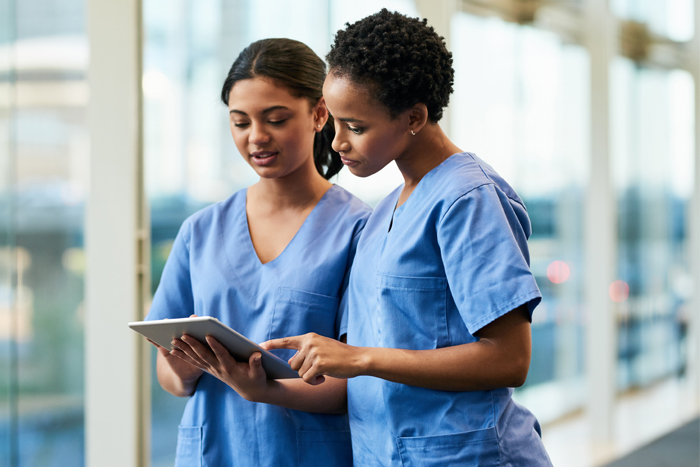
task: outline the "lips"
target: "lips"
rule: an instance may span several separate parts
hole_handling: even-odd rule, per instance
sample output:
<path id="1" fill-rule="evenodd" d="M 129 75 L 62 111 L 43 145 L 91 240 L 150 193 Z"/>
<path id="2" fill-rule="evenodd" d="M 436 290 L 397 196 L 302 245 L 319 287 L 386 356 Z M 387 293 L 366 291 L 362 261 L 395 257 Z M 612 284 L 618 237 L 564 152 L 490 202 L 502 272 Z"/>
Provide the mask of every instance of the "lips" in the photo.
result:
<path id="1" fill-rule="evenodd" d="M 271 157 L 277 154 L 275 151 L 256 151 L 249 154 L 256 159 L 264 159 L 270 157 Z"/>
<path id="2" fill-rule="evenodd" d="M 251 153 L 250 153 L 253 163 L 260 167 L 265 166 L 271 165 L 275 162 L 278 152 L 274 151 L 256 151 Z"/>
<path id="3" fill-rule="evenodd" d="M 341 161 L 344 165 L 349 166 L 357 165 L 358 161 L 350 159 L 341 155 Z"/>

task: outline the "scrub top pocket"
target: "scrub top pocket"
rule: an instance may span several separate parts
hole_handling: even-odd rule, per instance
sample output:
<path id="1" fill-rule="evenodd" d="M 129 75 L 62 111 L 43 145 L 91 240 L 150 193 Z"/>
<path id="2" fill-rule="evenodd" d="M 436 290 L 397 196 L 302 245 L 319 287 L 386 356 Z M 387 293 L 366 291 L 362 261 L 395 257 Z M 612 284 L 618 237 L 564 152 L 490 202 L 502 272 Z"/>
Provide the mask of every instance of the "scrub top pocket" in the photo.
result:
<path id="1" fill-rule="evenodd" d="M 179 430 L 176 453 L 175 467 L 202 467 L 202 427 L 188 427 L 180 426 Z"/>
<path id="2" fill-rule="evenodd" d="M 398 449 L 403 467 L 500 467 L 500 457 L 496 429 L 493 427 L 485 429 L 453 434 L 421 437 L 403 437 L 397 438 Z"/>
<path id="3" fill-rule="evenodd" d="M 305 334 L 311 332 L 327 337 L 336 338 L 335 331 L 336 317 L 340 300 L 334 297 L 288 288 L 278 288 L 276 295 L 276 302 L 270 326 L 269 339 L 274 339 Z M 295 354 L 296 350 L 272 350 L 274 354 L 286 361 Z"/>
<path id="4" fill-rule="evenodd" d="M 383 347 L 423 350 L 439 348 L 449 345 L 449 337 L 447 329 L 446 307 L 447 293 L 447 280 L 443 277 L 416 277 L 396 276 L 377 273 L 376 280 L 378 309 L 374 316 L 377 341 Z"/>

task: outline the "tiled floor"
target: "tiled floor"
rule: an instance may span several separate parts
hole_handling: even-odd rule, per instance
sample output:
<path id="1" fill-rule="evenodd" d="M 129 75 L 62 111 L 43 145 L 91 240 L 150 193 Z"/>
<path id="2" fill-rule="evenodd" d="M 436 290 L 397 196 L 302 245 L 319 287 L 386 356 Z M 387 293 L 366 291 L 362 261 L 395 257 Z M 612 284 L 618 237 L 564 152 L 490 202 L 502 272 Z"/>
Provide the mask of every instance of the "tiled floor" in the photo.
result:
<path id="1" fill-rule="evenodd" d="M 555 467 L 597 467 L 618 459 L 681 426 L 696 417 L 700 411 L 700 394 L 694 393 L 689 384 L 678 380 L 668 380 L 645 390 L 623 395 L 617 402 L 614 415 L 614 439 L 606 443 L 594 443 L 591 436 L 592 430 L 588 419 L 584 413 L 543 426 L 543 439 Z"/>
<path id="2" fill-rule="evenodd" d="M 700 419 L 697 418 L 684 426 L 659 439 L 606 466 L 608 467 L 700 467 Z"/>

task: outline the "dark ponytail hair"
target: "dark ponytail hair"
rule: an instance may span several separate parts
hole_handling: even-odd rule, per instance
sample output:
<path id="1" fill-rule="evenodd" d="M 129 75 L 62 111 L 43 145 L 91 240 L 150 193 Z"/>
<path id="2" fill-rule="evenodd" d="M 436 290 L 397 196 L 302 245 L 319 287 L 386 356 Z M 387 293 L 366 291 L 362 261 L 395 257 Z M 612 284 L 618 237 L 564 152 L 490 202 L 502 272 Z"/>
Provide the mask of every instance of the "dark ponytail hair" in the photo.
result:
<path id="1" fill-rule="evenodd" d="M 241 52 L 231 67 L 222 88 L 221 97 L 224 104 L 228 105 L 230 91 L 237 81 L 259 77 L 270 78 L 285 87 L 296 97 L 308 99 L 312 105 L 316 105 L 322 96 L 322 89 L 326 74 L 325 63 L 305 44 L 291 39 L 277 38 L 260 40 L 252 43 Z M 340 171 L 343 166 L 340 155 L 330 147 L 335 135 L 335 129 L 331 115 L 322 130 L 315 135 L 313 149 L 314 160 L 317 170 L 324 178 L 329 179 Z"/>

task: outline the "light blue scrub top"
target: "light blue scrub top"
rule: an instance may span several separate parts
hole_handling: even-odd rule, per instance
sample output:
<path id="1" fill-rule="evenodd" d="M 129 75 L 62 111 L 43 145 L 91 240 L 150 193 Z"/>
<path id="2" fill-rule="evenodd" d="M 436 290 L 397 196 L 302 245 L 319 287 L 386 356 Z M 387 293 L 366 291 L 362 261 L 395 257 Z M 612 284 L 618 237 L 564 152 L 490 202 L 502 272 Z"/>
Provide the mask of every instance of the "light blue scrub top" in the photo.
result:
<path id="1" fill-rule="evenodd" d="M 336 339 L 346 331 L 341 326 L 344 304 L 340 303 L 346 289 L 356 245 L 371 209 L 339 186 L 334 185 L 323 196 L 284 251 L 273 261 L 261 264 L 250 239 L 245 206 L 247 190 L 239 191 L 226 200 L 197 212 L 184 222 L 174 243 L 147 319 L 180 318 L 194 314 L 214 317 L 256 342 L 313 332 Z M 352 456 L 347 416 L 306 413 L 266 404 L 249 402 L 215 377 L 205 373 L 200 378 L 194 395 L 189 399 L 180 425 L 175 465 L 184 467 L 215 466 L 285 466 L 352 465 Z M 274 351 L 285 360 L 295 354 L 293 350 Z"/>
<path id="2" fill-rule="evenodd" d="M 523 304 L 532 312 L 542 298 L 530 269 L 527 239 L 531 232 L 529 219 L 522 201 L 510 186 L 486 164 L 471 153 L 455 154 L 424 176 L 405 203 L 394 211 L 402 187 L 398 188 L 376 207 L 365 227 L 358 246 L 349 286 L 348 343 L 354 345 L 420 350 L 440 348 L 478 341 L 474 333 L 497 318 Z M 541 440 L 539 423 L 529 411 L 513 402 L 511 388 L 484 391 L 454 392 L 425 389 L 365 376 L 348 380 L 348 408 L 355 466 L 505 466 L 522 467 L 551 465 Z"/>

